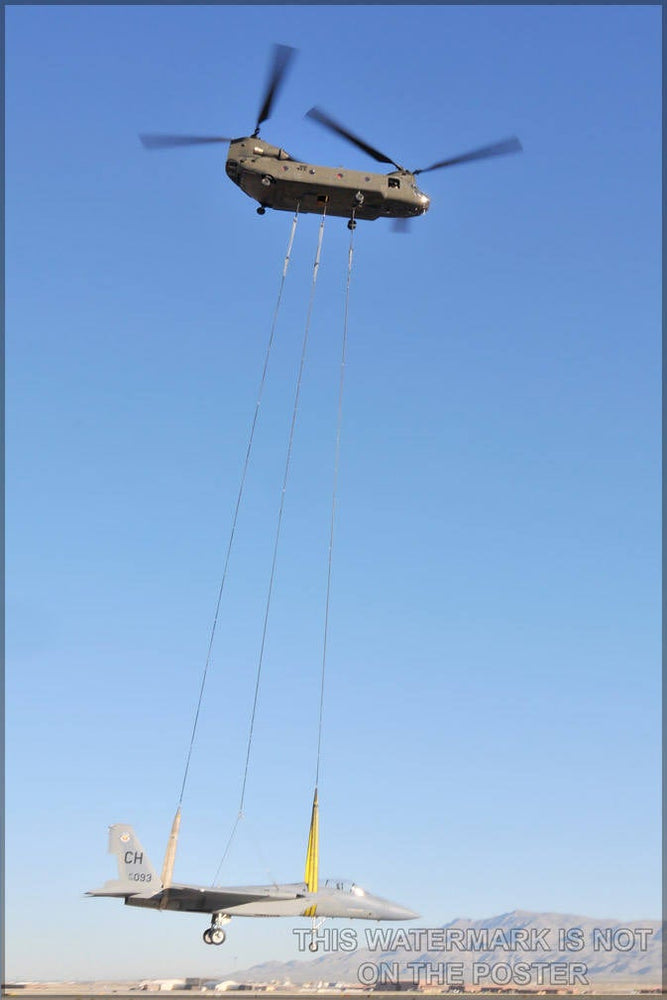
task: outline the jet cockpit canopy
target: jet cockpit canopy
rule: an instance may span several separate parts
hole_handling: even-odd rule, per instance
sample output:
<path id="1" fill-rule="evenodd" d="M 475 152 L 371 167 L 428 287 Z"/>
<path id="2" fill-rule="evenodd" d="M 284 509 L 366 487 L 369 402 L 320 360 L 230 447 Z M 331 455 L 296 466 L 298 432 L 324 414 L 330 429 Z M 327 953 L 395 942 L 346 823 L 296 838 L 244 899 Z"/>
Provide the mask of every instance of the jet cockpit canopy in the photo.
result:
<path id="1" fill-rule="evenodd" d="M 366 894 L 364 889 L 349 879 L 331 878 L 325 880 L 324 886 L 325 888 L 334 889 L 354 895 L 359 896 L 365 896 Z"/>

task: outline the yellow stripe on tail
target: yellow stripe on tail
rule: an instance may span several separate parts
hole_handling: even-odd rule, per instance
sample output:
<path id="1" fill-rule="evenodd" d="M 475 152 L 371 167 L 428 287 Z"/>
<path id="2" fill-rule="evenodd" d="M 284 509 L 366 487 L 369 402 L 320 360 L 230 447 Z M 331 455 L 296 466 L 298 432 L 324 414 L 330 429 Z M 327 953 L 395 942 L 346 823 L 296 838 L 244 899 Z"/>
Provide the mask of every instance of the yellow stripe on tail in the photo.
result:
<path id="1" fill-rule="evenodd" d="M 307 892 L 318 893 L 319 845 L 319 825 L 318 796 L 316 787 L 314 794 L 305 867 L 305 880 Z M 305 910 L 304 915 L 312 917 L 316 915 L 316 906 L 310 906 Z"/>

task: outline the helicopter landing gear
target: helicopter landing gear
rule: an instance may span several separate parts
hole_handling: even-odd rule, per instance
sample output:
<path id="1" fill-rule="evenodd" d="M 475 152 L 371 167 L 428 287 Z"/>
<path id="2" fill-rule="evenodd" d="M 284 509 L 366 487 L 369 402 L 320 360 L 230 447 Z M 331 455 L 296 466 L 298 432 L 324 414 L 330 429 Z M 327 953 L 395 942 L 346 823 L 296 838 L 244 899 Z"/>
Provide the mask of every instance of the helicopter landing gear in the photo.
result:
<path id="1" fill-rule="evenodd" d="M 256 209 L 258 215 L 264 215 L 266 212 L 266 207 L 262 205 Z"/>
<path id="2" fill-rule="evenodd" d="M 347 225 L 348 229 L 352 231 L 356 228 L 357 224 L 356 220 L 352 219 L 350 219 L 347 223 Z"/>
<path id="3" fill-rule="evenodd" d="M 231 917 L 225 914 L 219 913 L 213 914 L 211 926 L 204 931 L 203 935 L 203 939 L 206 944 L 213 945 L 222 945 L 226 939 L 226 933 L 222 926 L 230 921 Z"/>

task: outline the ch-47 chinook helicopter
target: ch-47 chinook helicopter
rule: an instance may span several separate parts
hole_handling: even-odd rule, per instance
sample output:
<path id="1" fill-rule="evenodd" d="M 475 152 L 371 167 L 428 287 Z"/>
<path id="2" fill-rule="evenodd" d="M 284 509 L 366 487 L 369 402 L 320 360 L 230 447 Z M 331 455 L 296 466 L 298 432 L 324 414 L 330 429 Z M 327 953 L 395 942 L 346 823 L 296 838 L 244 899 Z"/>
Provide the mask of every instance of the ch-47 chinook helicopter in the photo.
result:
<path id="1" fill-rule="evenodd" d="M 230 142 L 225 171 L 232 181 L 259 204 L 257 213 L 263 215 L 267 208 L 300 213 L 318 213 L 347 218 L 349 228 L 354 228 L 357 219 L 374 220 L 380 217 L 393 218 L 400 223 L 425 213 L 430 205 L 430 198 L 419 189 L 415 179 L 419 174 L 467 162 L 521 151 L 519 139 L 514 137 L 436 162 L 425 168 L 408 170 L 345 128 L 318 107 L 311 108 L 307 116 L 345 139 L 380 163 L 393 165 L 396 169 L 386 174 L 315 165 L 297 160 L 281 148 L 270 144 L 259 138 L 260 125 L 269 118 L 274 100 L 284 80 L 295 50 L 289 46 L 277 45 L 274 49 L 273 62 L 254 131 L 251 136 L 238 138 L 163 134 L 143 134 L 139 137 L 146 148 L 151 149 Z"/>

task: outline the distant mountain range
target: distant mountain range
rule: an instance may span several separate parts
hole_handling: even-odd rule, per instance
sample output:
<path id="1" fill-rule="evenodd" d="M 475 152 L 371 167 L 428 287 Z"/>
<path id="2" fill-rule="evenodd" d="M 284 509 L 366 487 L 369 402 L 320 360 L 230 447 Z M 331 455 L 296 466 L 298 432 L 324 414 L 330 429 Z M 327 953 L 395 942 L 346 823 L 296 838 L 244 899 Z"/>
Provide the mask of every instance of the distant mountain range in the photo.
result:
<path id="1" fill-rule="evenodd" d="M 460 918 L 438 928 L 376 926 L 359 928 L 325 921 L 318 933 L 319 946 L 317 958 L 308 950 L 310 922 L 305 919 L 300 936 L 304 958 L 285 962 L 267 962 L 233 974 L 236 981 L 263 983 L 286 980 L 296 984 L 326 982 L 362 983 L 370 987 L 380 981 L 389 989 L 393 982 L 420 982 L 445 988 L 460 983 L 482 987 L 507 986 L 585 989 L 586 985 L 659 986 L 661 981 L 663 931 L 659 920 L 623 921 L 553 913 L 536 913 L 517 910 L 478 921 Z"/>

